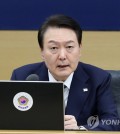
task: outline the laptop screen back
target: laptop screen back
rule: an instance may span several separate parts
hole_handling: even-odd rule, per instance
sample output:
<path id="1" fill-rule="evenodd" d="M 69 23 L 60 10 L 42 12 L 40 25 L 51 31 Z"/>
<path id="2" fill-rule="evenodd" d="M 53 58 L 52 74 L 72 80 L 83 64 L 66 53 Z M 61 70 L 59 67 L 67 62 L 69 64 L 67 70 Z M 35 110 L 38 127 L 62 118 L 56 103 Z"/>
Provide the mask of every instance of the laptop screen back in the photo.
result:
<path id="1" fill-rule="evenodd" d="M 64 113 L 63 94 L 63 83 L 58 82 L 58 83 L 32 81 L 0 81 L 0 129 L 21 130 L 64 130 Z"/>

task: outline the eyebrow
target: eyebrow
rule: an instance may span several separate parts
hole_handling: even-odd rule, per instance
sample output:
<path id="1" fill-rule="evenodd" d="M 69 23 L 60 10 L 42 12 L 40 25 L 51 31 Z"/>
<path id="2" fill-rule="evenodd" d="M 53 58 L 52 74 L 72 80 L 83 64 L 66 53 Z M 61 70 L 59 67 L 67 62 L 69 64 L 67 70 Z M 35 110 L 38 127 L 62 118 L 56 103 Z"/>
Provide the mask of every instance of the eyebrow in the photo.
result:
<path id="1" fill-rule="evenodd" d="M 52 43 L 59 44 L 59 42 L 54 40 L 50 40 L 49 42 L 48 40 L 48 43 Z M 65 42 L 66 44 L 73 43 L 75 42 L 71 40 Z"/>

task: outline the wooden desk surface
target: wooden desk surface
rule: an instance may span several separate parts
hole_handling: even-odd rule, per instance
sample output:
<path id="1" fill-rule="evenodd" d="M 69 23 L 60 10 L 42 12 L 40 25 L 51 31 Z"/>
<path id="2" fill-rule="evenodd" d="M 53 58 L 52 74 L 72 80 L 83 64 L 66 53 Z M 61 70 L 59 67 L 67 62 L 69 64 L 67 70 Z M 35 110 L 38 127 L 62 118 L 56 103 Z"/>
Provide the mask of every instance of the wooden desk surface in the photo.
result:
<path id="1" fill-rule="evenodd" d="M 28 130 L 0 130 L 0 134 L 118 134 L 119 133 L 120 134 L 120 132 L 110 131 L 43 131 L 37 130 L 39 131 L 35 130 L 30 130 L 32 131 Z"/>

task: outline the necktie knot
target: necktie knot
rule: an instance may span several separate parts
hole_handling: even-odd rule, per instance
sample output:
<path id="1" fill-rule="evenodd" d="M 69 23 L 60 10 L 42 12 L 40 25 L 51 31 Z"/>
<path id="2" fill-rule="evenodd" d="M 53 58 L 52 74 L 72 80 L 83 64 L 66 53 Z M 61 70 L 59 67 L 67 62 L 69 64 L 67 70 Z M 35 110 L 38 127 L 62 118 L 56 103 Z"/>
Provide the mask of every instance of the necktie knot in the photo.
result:
<path id="1" fill-rule="evenodd" d="M 65 86 L 64 84 L 64 89 L 67 88 L 66 84 Z"/>

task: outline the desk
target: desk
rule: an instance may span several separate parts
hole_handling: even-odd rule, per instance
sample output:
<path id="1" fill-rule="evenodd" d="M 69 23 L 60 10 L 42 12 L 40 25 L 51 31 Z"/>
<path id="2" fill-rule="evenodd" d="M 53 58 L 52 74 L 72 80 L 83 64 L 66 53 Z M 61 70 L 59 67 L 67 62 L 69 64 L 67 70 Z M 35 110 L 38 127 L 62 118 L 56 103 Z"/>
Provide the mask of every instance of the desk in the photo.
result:
<path id="1" fill-rule="evenodd" d="M 111 131 L 43 131 L 37 130 L 39 131 L 35 130 L 36 131 L 33 130 L 29 131 L 31 130 L 26 131 L 28 130 L 19 130 L 21 131 L 17 130 L 0 130 L 0 134 L 120 134 L 120 132 L 117 132 L 113 131 L 115 132 Z"/>

